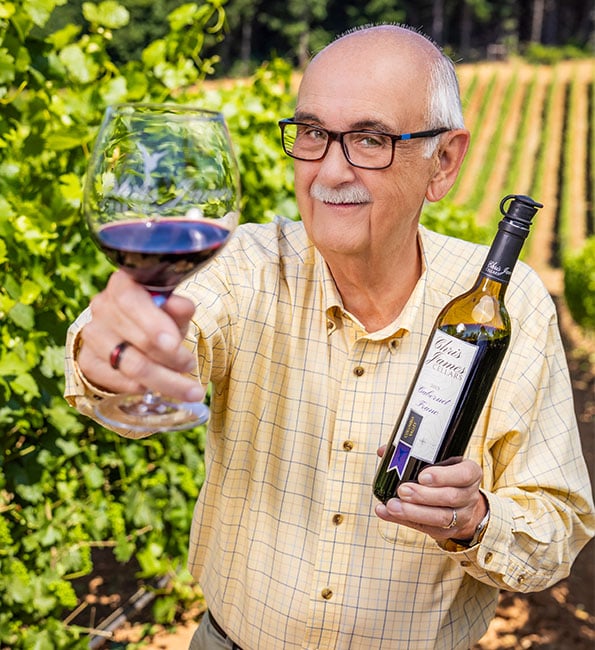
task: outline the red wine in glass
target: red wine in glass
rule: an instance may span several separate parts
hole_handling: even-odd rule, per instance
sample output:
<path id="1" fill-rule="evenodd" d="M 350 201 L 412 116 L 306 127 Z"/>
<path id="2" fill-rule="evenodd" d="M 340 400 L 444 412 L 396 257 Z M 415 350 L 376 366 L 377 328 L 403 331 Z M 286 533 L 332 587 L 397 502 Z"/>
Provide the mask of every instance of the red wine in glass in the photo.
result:
<path id="1" fill-rule="evenodd" d="M 148 290 L 157 306 L 162 306 L 181 280 L 197 271 L 214 257 L 228 241 L 239 219 L 240 186 L 238 168 L 225 121 L 221 113 L 173 104 L 138 104 L 130 103 L 107 107 L 88 165 L 83 197 L 83 210 L 93 239 L 110 260 Z M 101 399 L 95 407 L 95 415 L 103 424 L 141 435 L 154 432 L 189 428 L 208 419 L 208 408 L 202 403 L 181 403 L 150 391 L 139 394 L 119 394 Z"/>
<path id="2" fill-rule="evenodd" d="M 153 221 L 135 220 L 107 224 L 96 233 L 97 243 L 114 264 L 127 271 L 137 283 L 144 285 L 152 293 L 161 293 L 168 294 L 179 284 L 182 279 L 209 261 L 222 247 L 227 241 L 231 234 L 228 229 L 213 223 L 191 219 L 170 219 Z"/>

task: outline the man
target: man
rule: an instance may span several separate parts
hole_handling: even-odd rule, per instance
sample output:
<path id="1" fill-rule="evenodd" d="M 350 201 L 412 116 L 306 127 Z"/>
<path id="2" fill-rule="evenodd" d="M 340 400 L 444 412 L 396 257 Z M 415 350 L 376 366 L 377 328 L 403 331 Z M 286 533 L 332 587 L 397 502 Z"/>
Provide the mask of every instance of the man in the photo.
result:
<path id="1" fill-rule="evenodd" d="M 536 275 L 523 264 L 517 265 L 507 295 L 514 328 L 513 341 L 463 462 L 425 470 L 418 484 L 405 484 L 387 505 L 376 503 L 371 490 L 378 449 L 390 435 L 435 317 L 445 303 L 471 285 L 485 256 L 485 248 L 432 233 L 418 226 L 423 201 L 439 201 L 454 184 L 470 139 L 463 126 L 456 80 L 450 62 L 423 35 L 399 26 L 378 26 L 348 33 L 315 56 L 303 78 L 293 119 L 282 123 L 284 150 L 295 158 L 295 186 L 301 224 L 279 219 L 272 224 L 243 226 L 213 263 L 183 284 L 161 311 L 123 272 L 117 272 L 70 332 L 67 398 L 86 414 L 101 395 L 147 387 L 187 401 L 203 394 L 189 370 L 213 386 L 206 458 L 209 471 L 197 504 L 190 541 L 189 567 L 205 593 L 210 613 L 195 635 L 191 648 L 296 649 L 467 649 L 483 635 L 494 612 L 499 588 L 524 591 L 546 588 L 567 575 L 574 557 L 593 533 L 593 500 L 577 433 L 569 381 L 552 302 Z M 130 344 L 112 368 L 113 350 L 124 339 Z M 417 134 L 398 140 L 394 134 Z"/>

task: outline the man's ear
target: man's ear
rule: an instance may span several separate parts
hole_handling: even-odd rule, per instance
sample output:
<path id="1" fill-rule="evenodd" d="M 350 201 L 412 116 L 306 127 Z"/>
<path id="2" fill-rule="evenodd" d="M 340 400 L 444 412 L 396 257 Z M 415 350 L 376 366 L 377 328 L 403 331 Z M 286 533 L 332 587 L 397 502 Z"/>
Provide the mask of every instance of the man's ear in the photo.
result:
<path id="1" fill-rule="evenodd" d="M 465 129 L 455 129 L 445 133 L 441 138 L 439 145 L 434 155 L 435 165 L 434 175 L 431 179 L 426 192 L 426 199 L 431 202 L 437 201 L 443 198 L 454 184 L 458 174 L 469 145 L 470 137 L 470 133 Z"/>

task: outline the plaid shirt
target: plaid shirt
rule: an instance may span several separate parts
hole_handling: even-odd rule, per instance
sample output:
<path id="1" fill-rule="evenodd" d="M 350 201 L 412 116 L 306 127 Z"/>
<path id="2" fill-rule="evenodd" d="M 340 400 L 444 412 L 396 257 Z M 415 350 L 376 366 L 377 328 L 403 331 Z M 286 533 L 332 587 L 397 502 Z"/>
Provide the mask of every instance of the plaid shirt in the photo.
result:
<path id="1" fill-rule="evenodd" d="M 377 463 L 376 449 L 388 439 L 436 316 L 445 303 L 471 286 L 486 255 L 486 248 L 419 229 L 425 270 L 402 313 L 390 326 L 370 334 L 345 308 L 323 259 L 307 238 L 302 223 L 279 219 L 268 225 L 242 225 L 221 255 L 178 289 L 195 303 L 194 332 L 187 337 L 196 350 L 202 382 L 213 381 L 207 448 L 207 475 L 195 512 L 189 550 L 189 568 L 201 585 L 214 616 L 243 650 L 351 649 L 466 650 L 483 635 L 495 610 L 499 589 L 526 591 L 544 589 L 565 577 L 576 554 L 592 534 L 594 523 L 591 489 L 579 441 L 566 362 L 559 335 L 554 305 L 537 275 L 519 262 L 506 296 L 513 329 L 511 344 L 466 454 L 484 469 L 482 488 L 490 503 L 491 519 L 481 543 L 466 551 L 450 552 L 423 533 L 376 518 L 371 487 Z M 88 317 L 85 313 L 70 330 L 66 397 L 88 415 L 93 389 L 85 382 L 72 359 L 78 330 Z"/>

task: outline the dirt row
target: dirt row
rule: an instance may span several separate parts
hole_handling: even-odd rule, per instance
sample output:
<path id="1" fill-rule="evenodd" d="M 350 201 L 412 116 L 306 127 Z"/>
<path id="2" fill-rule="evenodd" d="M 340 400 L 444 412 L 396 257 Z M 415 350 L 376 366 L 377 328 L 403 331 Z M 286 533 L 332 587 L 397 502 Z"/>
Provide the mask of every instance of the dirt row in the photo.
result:
<path id="1" fill-rule="evenodd" d="M 466 98 L 464 109 L 466 123 L 472 134 L 471 145 L 460 178 L 450 196 L 455 204 L 466 205 L 474 210 L 480 223 L 488 223 L 496 217 L 500 198 L 509 193 L 529 194 L 544 204 L 527 243 L 526 261 L 542 274 L 551 290 L 558 293 L 561 288 L 558 253 L 561 246 L 578 251 L 589 233 L 588 221 L 593 219 L 589 191 L 589 178 L 593 178 L 589 165 L 593 164 L 589 156 L 589 123 L 594 129 L 592 109 L 589 98 L 595 76 L 595 59 L 581 61 L 567 61 L 554 66 L 531 66 L 522 62 L 463 65 L 458 68 L 462 96 Z M 495 146 L 499 149 L 494 166 L 486 176 L 485 164 L 490 148 Z M 522 156 L 517 178 L 509 178 L 508 172 L 514 154 Z M 560 224 L 561 209 L 564 199 L 572 206 L 567 223 Z M 479 205 L 468 205 L 477 185 L 485 187 Z M 505 106 L 504 99 L 510 82 L 519 86 Z M 525 134 L 518 133 L 523 117 L 530 121 Z M 498 119 L 503 113 L 505 117 L 501 132 L 497 131 Z M 522 149 L 514 152 L 520 138 Z"/>

